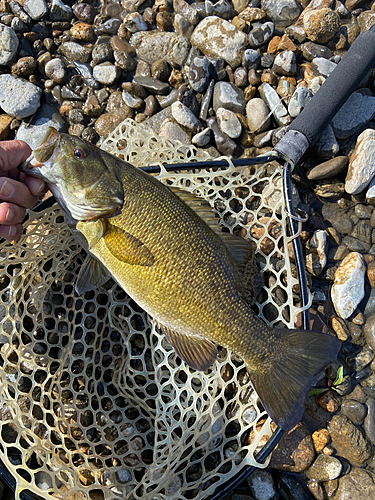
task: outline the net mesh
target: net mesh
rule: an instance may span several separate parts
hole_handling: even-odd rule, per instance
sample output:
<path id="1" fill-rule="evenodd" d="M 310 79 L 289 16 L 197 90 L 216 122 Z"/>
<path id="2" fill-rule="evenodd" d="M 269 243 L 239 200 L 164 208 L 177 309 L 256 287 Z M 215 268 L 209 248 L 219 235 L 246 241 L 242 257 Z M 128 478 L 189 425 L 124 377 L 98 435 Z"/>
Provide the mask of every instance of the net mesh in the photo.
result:
<path id="1" fill-rule="evenodd" d="M 166 340 L 156 329 L 152 319 L 112 281 L 80 297 L 74 292 L 74 283 L 86 255 L 76 243 L 64 221 L 58 205 L 39 212 L 31 211 L 22 237 L 15 243 L 1 242 L 0 307 L 0 458 L 16 480 L 16 496 L 25 489 L 42 497 L 68 500 L 155 499 L 202 499 L 212 494 L 220 482 L 228 481 L 246 465 L 265 466 L 257 463 L 255 456 L 276 429 L 264 411 L 241 359 L 233 353 L 220 348 L 217 362 L 203 374 L 192 370 L 180 360 Z M 161 167 L 159 180 L 195 193 L 210 202 L 223 229 L 242 236 L 253 242 L 263 283 L 256 300 L 255 309 L 268 323 L 292 326 L 299 310 L 296 272 L 287 250 L 287 231 L 283 210 L 281 171 L 277 164 L 237 169 L 229 161 L 226 170 L 203 170 L 169 174 Z M 163 162 L 210 159 L 209 155 L 194 148 L 155 136 L 151 130 L 126 119 L 100 147 L 138 166 Z"/>

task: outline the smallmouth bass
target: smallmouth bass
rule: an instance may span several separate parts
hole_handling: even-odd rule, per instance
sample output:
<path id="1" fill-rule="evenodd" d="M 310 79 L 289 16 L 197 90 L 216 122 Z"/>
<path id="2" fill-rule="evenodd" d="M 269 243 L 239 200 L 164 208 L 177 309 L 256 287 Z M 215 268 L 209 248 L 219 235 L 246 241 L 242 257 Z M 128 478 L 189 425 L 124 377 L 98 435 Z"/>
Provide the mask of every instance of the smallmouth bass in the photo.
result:
<path id="1" fill-rule="evenodd" d="M 77 279 L 76 288 L 79 294 L 99 286 L 111 277 L 147 312 L 154 318 L 180 357 L 191 367 L 198 370 L 206 370 L 215 360 L 218 353 L 215 343 L 237 353 L 245 362 L 255 388 L 265 408 L 275 423 L 287 430 L 297 424 L 303 413 L 305 396 L 318 374 L 336 358 L 341 343 L 334 337 L 320 333 L 269 327 L 255 315 L 249 305 L 254 299 L 253 285 L 255 265 L 250 245 L 244 240 L 226 233 L 221 233 L 210 207 L 196 196 L 174 188 L 168 188 L 153 177 L 85 141 L 50 128 L 41 144 L 20 168 L 24 173 L 44 179 L 62 208 L 66 220 L 75 235 L 92 257 L 86 260 Z"/>

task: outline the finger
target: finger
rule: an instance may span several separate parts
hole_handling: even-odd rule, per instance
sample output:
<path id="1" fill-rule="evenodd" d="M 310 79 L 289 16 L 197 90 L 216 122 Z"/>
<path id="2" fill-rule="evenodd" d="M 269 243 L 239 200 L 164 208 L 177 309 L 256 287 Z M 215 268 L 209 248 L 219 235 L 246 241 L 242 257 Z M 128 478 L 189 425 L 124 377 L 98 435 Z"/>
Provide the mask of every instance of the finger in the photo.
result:
<path id="1" fill-rule="evenodd" d="M 16 224 L 18 225 L 0 225 L 0 238 L 3 238 L 7 240 L 12 240 L 17 239 L 22 235 L 23 229 L 22 225 L 20 224 Z"/>
<path id="2" fill-rule="evenodd" d="M 27 208 L 31 208 L 35 205 L 37 201 L 37 197 L 32 195 L 26 185 L 18 181 L 5 177 L 0 177 L 0 200 L 5 201 Z"/>
<path id="3" fill-rule="evenodd" d="M 47 186 L 45 182 L 41 179 L 36 178 L 29 176 L 25 176 L 25 178 L 23 181 L 28 188 L 31 194 L 35 196 L 39 196 L 47 191 Z"/>
<path id="4" fill-rule="evenodd" d="M 32 152 L 30 147 L 23 141 L 19 140 L 15 140 L 13 141 L 4 141 L 0 142 L 0 171 L 4 172 L 15 168 L 28 158 Z"/>
<path id="5" fill-rule="evenodd" d="M 12 204 L 6 203 L 0 203 L 0 224 L 13 225 L 23 222 L 23 220 L 27 209 Z"/>

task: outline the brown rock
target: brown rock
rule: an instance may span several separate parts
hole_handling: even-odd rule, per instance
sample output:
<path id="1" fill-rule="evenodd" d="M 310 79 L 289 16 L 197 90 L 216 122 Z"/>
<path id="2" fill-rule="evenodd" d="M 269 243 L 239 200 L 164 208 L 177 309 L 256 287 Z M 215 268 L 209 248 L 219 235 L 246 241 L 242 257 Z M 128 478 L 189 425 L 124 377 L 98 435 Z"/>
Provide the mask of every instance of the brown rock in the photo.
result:
<path id="1" fill-rule="evenodd" d="M 358 20 L 359 27 L 361 32 L 363 32 L 369 30 L 375 23 L 375 12 L 366 10 L 359 15 Z"/>
<path id="2" fill-rule="evenodd" d="M 350 12 L 365 5 L 367 2 L 367 0 L 345 0 L 345 6 L 349 12 Z"/>
<path id="3" fill-rule="evenodd" d="M 324 494 L 323 489 L 321 485 L 317 480 L 313 479 L 314 480 L 310 480 L 307 484 L 308 489 L 312 495 L 316 500 L 324 500 Z"/>
<path id="4" fill-rule="evenodd" d="M 95 127 L 96 132 L 102 137 L 106 137 L 125 119 L 123 113 L 110 112 L 112 113 L 106 113 L 99 117 L 96 122 Z M 126 118 L 133 118 L 133 113 L 129 113 L 129 116 L 126 116 Z"/>
<path id="5" fill-rule="evenodd" d="M 280 40 L 278 47 L 279 52 L 280 51 L 287 50 L 294 52 L 297 50 L 297 47 L 292 41 L 285 33 Z"/>
<path id="6" fill-rule="evenodd" d="M 67 116 L 70 113 L 68 112 L 74 108 L 73 104 L 69 101 L 63 101 L 59 109 L 60 113 Z"/>
<path id="7" fill-rule="evenodd" d="M 74 24 L 70 30 L 70 34 L 74 39 L 79 40 L 83 42 L 89 42 L 93 40 L 95 36 L 93 27 L 91 25 L 81 22 Z"/>
<path id="8" fill-rule="evenodd" d="M 155 97 L 156 96 L 150 95 L 145 99 L 145 114 L 149 117 L 154 115 L 157 111 L 158 107 L 158 103 Z"/>
<path id="9" fill-rule="evenodd" d="M 162 31 L 167 31 L 172 27 L 174 18 L 174 14 L 170 12 L 158 12 L 156 15 L 156 23 L 158 28 Z"/>
<path id="10" fill-rule="evenodd" d="M 348 500 L 369 499 L 375 498 L 375 476 L 371 471 L 355 468 L 348 474 L 339 479 L 339 485 L 337 491 L 332 495 L 332 500 Z"/>
<path id="11" fill-rule="evenodd" d="M 270 41 L 268 45 L 267 52 L 269 54 L 276 54 L 278 50 L 279 45 L 281 38 L 282 37 L 275 35 Z"/>
<path id="12" fill-rule="evenodd" d="M 301 472 L 310 467 L 315 457 L 314 447 L 311 435 L 305 426 L 300 422 L 295 428 L 284 434 L 280 441 L 273 451 L 269 466 L 275 469 L 292 472 Z"/>
<path id="13" fill-rule="evenodd" d="M 93 93 L 89 95 L 83 106 L 83 110 L 86 115 L 90 117 L 95 117 L 99 116 L 102 112 L 102 108 L 98 100 L 97 96 Z"/>
<path id="14" fill-rule="evenodd" d="M 336 412 L 339 408 L 341 404 L 341 398 L 336 392 L 331 389 L 329 389 L 317 397 L 317 401 L 320 407 L 324 409 L 326 411 L 330 413 L 332 413 Z"/>
<path id="15" fill-rule="evenodd" d="M 266 72 L 262 74 L 261 78 L 261 82 L 270 84 L 272 86 L 276 86 L 278 81 L 278 80 L 275 74 L 270 72 Z"/>
<path id="16" fill-rule="evenodd" d="M 136 50 L 126 41 L 120 38 L 120 37 L 116 35 L 111 38 L 111 45 L 113 50 L 119 50 L 127 53 L 129 56 L 134 57 L 136 56 Z"/>
<path id="17" fill-rule="evenodd" d="M 258 8 L 246 7 L 238 16 L 238 17 L 249 23 L 256 21 L 260 21 L 266 17 L 266 12 L 262 9 Z"/>
<path id="18" fill-rule="evenodd" d="M 345 458 L 354 466 L 360 467 L 366 464 L 371 458 L 373 454 L 372 445 L 364 435 L 359 427 L 355 426 L 347 417 L 340 415 L 335 415 L 332 419 L 328 427 L 329 432 L 332 440 L 332 446 L 336 449 L 337 454 Z"/>
<path id="19" fill-rule="evenodd" d="M 171 86 L 175 88 L 178 88 L 185 83 L 185 79 L 183 73 L 176 69 L 173 69 L 169 78 L 168 81 Z"/>
<path id="20" fill-rule="evenodd" d="M 1 114 L 0 117 L 0 141 L 8 139 L 10 131 L 10 125 L 13 119 L 13 117 L 9 116 L 6 114 Z"/>
<path id="21" fill-rule="evenodd" d="M 73 11 L 78 20 L 85 23 L 91 24 L 95 18 L 96 12 L 95 8 L 91 5 L 86 3 L 78 3 L 73 7 Z"/>
<path id="22" fill-rule="evenodd" d="M 318 10 L 314 10 L 304 15 L 303 20 L 304 29 L 308 38 L 312 41 L 318 43 L 326 43 L 332 39 L 340 27 L 340 16 L 329 8 L 323 8 Z"/>
<path id="23" fill-rule="evenodd" d="M 12 64 L 11 71 L 12 75 L 15 75 L 21 77 L 25 77 L 31 75 L 35 72 L 37 65 L 37 63 L 34 57 L 28 56 L 26 57 L 20 58 L 13 66 Z"/>
<path id="24" fill-rule="evenodd" d="M 370 262 L 367 267 L 367 277 L 371 287 L 374 288 L 375 286 L 375 262 L 373 261 L 374 262 Z"/>
<path id="25" fill-rule="evenodd" d="M 324 429 L 319 429 L 313 432 L 312 437 L 312 438 L 316 452 L 320 452 L 326 447 L 330 440 L 330 438 L 329 433 L 327 429 L 323 428 Z"/>
<path id="26" fill-rule="evenodd" d="M 331 327 L 335 332 L 337 336 L 340 341 L 345 342 L 350 336 L 350 331 L 347 325 L 346 326 L 345 320 L 336 316 L 332 315 L 329 319 L 329 322 Z"/>
<path id="27" fill-rule="evenodd" d="M 325 162 L 320 164 L 313 168 L 308 172 L 307 177 L 310 180 L 316 180 L 334 177 L 343 171 L 347 167 L 348 163 L 348 157 L 344 156 L 337 156 Z"/>

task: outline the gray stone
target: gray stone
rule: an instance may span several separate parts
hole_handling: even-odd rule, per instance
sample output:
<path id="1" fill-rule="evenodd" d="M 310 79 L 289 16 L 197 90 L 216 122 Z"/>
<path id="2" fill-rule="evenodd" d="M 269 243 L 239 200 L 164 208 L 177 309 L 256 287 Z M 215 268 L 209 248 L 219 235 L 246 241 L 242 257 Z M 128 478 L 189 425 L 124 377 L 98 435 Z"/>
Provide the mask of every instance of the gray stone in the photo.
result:
<path id="1" fill-rule="evenodd" d="M 320 453 L 310 468 L 305 472 L 306 476 L 310 479 L 315 479 L 319 481 L 324 481 L 333 480 L 337 478 L 340 474 L 342 470 L 342 466 L 341 462 L 337 458 Z"/>
<path id="2" fill-rule="evenodd" d="M 241 123 L 236 114 L 231 111 L 224 108 L 217 108 L 216 115 L 219 127 L 222 131 L 224 133 L 233 139 L 237 138 L 241 135 L 242 129 Z"/>
<path id="3" fill-rule="evenodd" d="M 95 66 L 93 69 L 93 76 L 95 80 L 102 84 L 107 85 L 111 85 L 118 79 L 121 74 L 121 69 L 117 66 L 116 66 L 109 62 L 105 62 Z"/>
<path id="4" fill-rule="evenodd" d="M 22 6 L 26 13 L 34 20 L 39 20 L 46 15 L 48 11 L 47 6 L 44 0 L 25 0 Z"/>
<path id="5" fill-rule="evenodd" d="M 159 131 L 159 135 L 173 140 L 177 140 L 184 144 L 190 144 L 190 140 L 189 136 L 178 124 L 171 120 L 167 118 L 161 125 Z"/>
<path id="6" fill-rule="evenodd" d="M 247 480 L 250 490 L 255 499 L 256 500 L 271 500 L 276 497 L 276 492 L 272 476 L 267 470 L 255 470 Z"/>
<path id="7" fill-rule="evenodd" d="M 338 156 L 318 165 L 310 170 L 307 174 L 307 178 L 310 180 L 316 180 L 334 177 L 343 171 L 347 167 L 348 163 L 348 157 L 344 156 Z"/>
<path id="8" fill-rule="evenodd" d="M 217 58 L 221 57 L 233 68 L 238 67 L 241 63 L 244 50 L 247 44 L 247 35 L 241 31 L 232 24 L 225 20 L 214 16 L 209 16 L 201 21 L 195 29 L 191 37 L 191 42 L 192 46 L 199 48 L 203 54 L 208 57 Z"/>
<path id="9" fill-rule="evenodd" d="M 339 151 L 339 145 L 335 137 L 335 135 L 331 125 L 328 125 L 323 131 L 315 147 L 319 156 L 323 159 L 329 159 L 335 156 Z"/>
<path id="10" fill-rule="evenodd" d="M 236 113 L 244 114 L 245 108 L 245 97 L 244 92 L 233 84 L 226 82 L 217 82 L 215 85 L 213 95 L 213 107 L 216 113 L 218 108 L 222 107 L 230 110 Z"/>
<path id="11" fill-rule="evenodd" d="M 341 409 L 341 413 L 349 418 L 354 424 L 359 425 L 363 422 L 367 412 L 366 406 L 362 403 L 358 401 L 351 399 L 346 399 L 342 402 Z"/>
<path id="12" fill-rule="evenodd" d="M 288 50 L 284 50 L 277 55 L 274 61 L 273 68 L 276 73 L 282 75 L 287 76 L 291 76 L 295 74 L 297 69 L 296 58 L 294 52 Z"/>
<path id="13" fill-rule="evenodd" d="M 116 64 L 122 69 L 126 72 L 131 72 L 136 68 L 137 64 L 136 62 L 127 52 L 119 50 L 115 50 L 113 53 Z"/>
<path id="14" fill-rule="evenodd" d="M 375 203 L 375 177 L 370 183 L 368 187 L 368 189 L 366 193 L 366 200 L 368 204 L 374 205 Z"/>
<path id="15" fill-rule="evenodd" d="M 248 70 L 253 69 L 258 69 L 260 65 L 260 56 L 257 50 L 253 49 L 246 49 L 243 54 L 242 63 L 243 67 Z"/>
<path id="16" fill-rule="evenodd" d="M 176 89 L 172 89 L 170 93 L 165 96 L 163 95 L 156 95 L 156 98 L 159 104 L 161 109 L 164 109 L 170 106 L 179 99 L 179 91 Z"/>
<path id="17" fill-rule="evenodd" d="M 331 72 L 336 68 L 337 64 L 329 60 L 322 57 L 317 57 L 312 60 L 311 65 L 311 69 L 313 73 L 315 76 L 319 76 L 328 77 Z"/>
<path id="18" fill-rule="evenodd" d="M 212 97 L 214 91 L 214 87 L 215 83 L 213 79 L 210 82 L 206 92 L 203 97 L 202 100 L 201 104 L 201 108 L 199 116 L 200 119 L 205 120 L 207 119 L 208 112 Z"/>
<path id="19" fill-rule="evenodd" d="M 191 5 L 183 0 L 173 0 L 173 6 L 175 13 L 181 16 L 187 20 L 191 25 L 196 25 L 201 21 L 201 17 L 196 9 Z"/>
<path id="20" fill-rule="evenodd" d="M 370 398 L 366 400 L 367 410 L 367 414 L 364 420 L 363 427 L 366 433 L 367 438 L 373 443 L 371 444 L 375 444 L 375 398 Z"/>
<path id="21" fill-rule="evenodd" d="M 371 129 L 366 129 L 358 137 L 355 148 L 349 162 L 348 172 L 345 183 L 346 192 L 350 194 L 357 194 L 362 192 L 368 185 L 375 176 L 375 131 Z"/>
<path id="22" fill-rule="evenodd" d="M 149 92 L 153 94 L 167 95 L 171 91 L 171 87 L 166 83 L 156 79 L 156 78 L 149 77 L 135 76 L 134 81 L 143 87 Z"/>
<path id="23" fill-rule="evenodd" d="M 356 133 L 360 128 L 363 125 L 373 118 L 375 114 L 375 97 L 359 94 L 361 93 L 353 93 L 334 117 L 332 123 L 336 138 L 339 140 L 343 140 L 347 139 Z"/>
<path id="24" fill-rule="evenodd" d="M 254 23 L 252 28 L 248 36 L 248 40 L 251 47 L 255 49 L 267 43 L 272 37 L 274 33 L 274 23 L 270 21 L 263 23 Z"/>
<path id="25" fill-rule="evenodd" d="M 273 87 L 267 83 L 263 83 L 258 89 L 261 96 L 273 114 L 275 119 L 279 126 L 283 126 L 287 125 L 291 122 L 291 118 L 288 113 L 285 107 L 276 91 Z"/>
<path id="26" fill-rule="evenodd" d="M 179 67 L 183 65 L 188 55 L 190 48 L 190 43 L 185 37 L 177 33 L 156 31 L 152 31 L 150 32 L 138 32 L 133 34 L 130 39 L 130 44 L 136 49 L 138 58 L 142 59 L 150 65 L 156 61 L 162 59 L 169 63 L 173 67 Z"/>
<path id="27" fill-rule="evenodd" d="M 211 2 L 210 0 L 206 0 L 205 5 L 206 11 L 208 16 L 217 16 L 223 19 L 229 20 L 233 18 L 234 12 L 230 4 L 225 0 L 219 0 L 216 2 Z"/>
<path id="28" fill-rule="evenodd" d="M 311 274 L 315 276 L 319 276 L 323 270 L 327 262 L 326 247 L 327 249 L 327 236 L 324 230 L 315 231 L 308 244 L 309 252 L 306 256 L 306 266 L 308 270 Z"/>
<path id="29" fill-rule="evenodd" d="M 335 272 L 335 276 L 334 283 L 331 290 L 331 296 L 334 307 L 338 316 L 344 319 L 348 318 L 354 311 L 365 295 L 364 284 L 364 278 L 366 270 L 366 266 L 362 255 L 356 252 L 350 252 L 345 258 Z"/>
<path id="30" fill-rule="evenodd" d="M 52 0 L 52 2 L 50 12 L 50 19 L 54 21 L 69 21 L 73 18 L 73 13 L 72 9 L 61 0 Z"/>
<path id="31" fill-rule="evenodd" d="M 304 108 L 307 102 L 311 99 L 313 95 L 311 91 L 305 87 L 299 87 L 295 89 L 295 90 L 290 100 L 288 107 L 288 112 L 292 118 L 295 118 Z"/>
<path id="32" fill-rule="evenodd" d="M 59 84 L 65 83 L 67 77 L 67 73 L 66 68 L 64 62 L 58 58 L 54 58 L 45 64 L 45 72 L 48 77 L 55 82 Z"/>
<path id="33" fill-rule="evenodd" d="M 202 127 L 199 121 L 195 116 L 190 109 L 185 106 L 181 101 L 177 101 L 172 104 L 171 109 L 172 115 L 175 120 L 181 125 L 194 133 L 199 132 Z"/>
<path id="34" fill-rule="evenodd" d="M 65 120 L 62 118 L 57 109 L 50 105 L 46 104 L 42 104 L 33 118 L 30 124 L 22 122 L 18 130 L 17 129 L 16 139 L 25 141 L 33 150 L 38 146 L 45 135 L 48 127 L 54 127 L 60 132 L 66 132 L 67 128 Z"/>
<path id="35" fill-rule="evenodd" d="M 177 13 L 174 18 L 173 25 L 175 32 L 187 38 L 189 40 L 194 30 L 194 26 L 184 17 Z"/>
<path id="36" fill-rule="evenodd" d="M 317 44 L 313 42 L 306 42 L 301 46 L 303 57 L 309 61 L 311 61 L 315 58 L 322 58 L 330 59 L 333 55 L 332 51 L 327 47 L 323 45 Z"/>
<path id="37" fill-rule="evenodd" d="M 214 134 L 216 146 L 220 153 L 226 156 L 233 156 L 238 149 L 237 143 L 222 132 L 218 126 L 217 121 L 215 117 L 212 117 L 207 120 L 207 124 Z"/>
<path id="38" fill-rule="evenodd" d="M 95 35 L 99 36 L 102 35 L 116 35 L 121 24 L 121 19 L 115 18 L 111 18 L 113 19 L 109 19 L 95 28 L 94 31 Z"/>
<path id="39" fill-rule="evenodd" d="M 60 47 L 58 51 L 62 53 L 69 61 L 77 60 L 77 61 L 85 63 L 89 61 L 91 56 L 91 49 L 78 43 L 74 42 L 64 42 Z"/>
<path id="40" fill-rule="evenodd" d="M 193 90 L 197 92 L 202 93 L 209 83 L 210 79 L 210 70 L 212 66 L 208 59 L 205 57 L 195 57 L 192 61 L 190 65 L 188 74 L 189 82 Z"/>
<path id="41" fill-rule="evenodd" d="M 268 17 L 276 24 L 280 27 L 286 27 L 290 25 L 297 19 L 301 12 L 301 8 L 295 0 L 262 0 L 261 6 L 263 10 L 267 13 Z"/>
<path id="42" fill-rule="evenodd" d="M 113 50 L 109 43 L 96 43 L 93 48 L 92 53 L 92 65 L 94 66 L 101 63 L 109 61 L 110 62 L 114 61 L 113 60 Z"/>
<path id="43" fill-rule="evenodd" d="M 154 130 L 157 135 L 158 135 L 161 124 L 168 118 L 172 119 L 171 107 L 167 107 L 144 121 L 143 124 L 149 127 Z"/>
<path id="44" fill-rule="evenodd" d="M 258 98 L 254 98 L 249 100 L 246 106 L 246 113 L 248 125 L 251 132 L 255 133 L 259 133 L 264 131 L 268 129 L 271 123 L 270 113 L 268 108 L 266 104 L 262 99 Z"/>
<path id="45" fill-rule="evenodd" d="M 28 117 L 36 112 L 40 105 L 40 101 L 42 93 L 41 89 L 35 85 L 23 79 L 6 74 L 4 75 L 0 75 L 0 105 L 4 112 L 13 117 L 20 118 Z"/>
<path id="46" fill-rule="evenodd" d="M 210 128 L 206 128 L 192 137 L 192 144 L 198 147 L 203 147 L 207 145 L 210 142 L 211 138 L 211 130 Z"/>
<path id="47" fill-rule="evenodd" d="M 16 56 L 18 50 L 19 44 L 18 38 L 14 31 L 9 27 L 1 23 L 0 24 L 0 65 L 10 65 L 13 61 Z"/>
<path id="48" fill-rule="evenodd" d="M 75 67 L 83 78 L 87 85 L 92 89 L 96 90 L 100 88 L 100 84 L 93 78 L 93 71 L 91 66 L 87 63 L 85 63 L 74 60 L 73 63 Z"/>
<path id="49" fill-rule="evenodd" d="M 131 33 L 135 33 L 141 31 L 147 31 L 148 29 L 148 25 L 143 19 L 141 14 L 137 12 L 131 12 L 125 16 L 123 23 L 127 30 Z"/>

